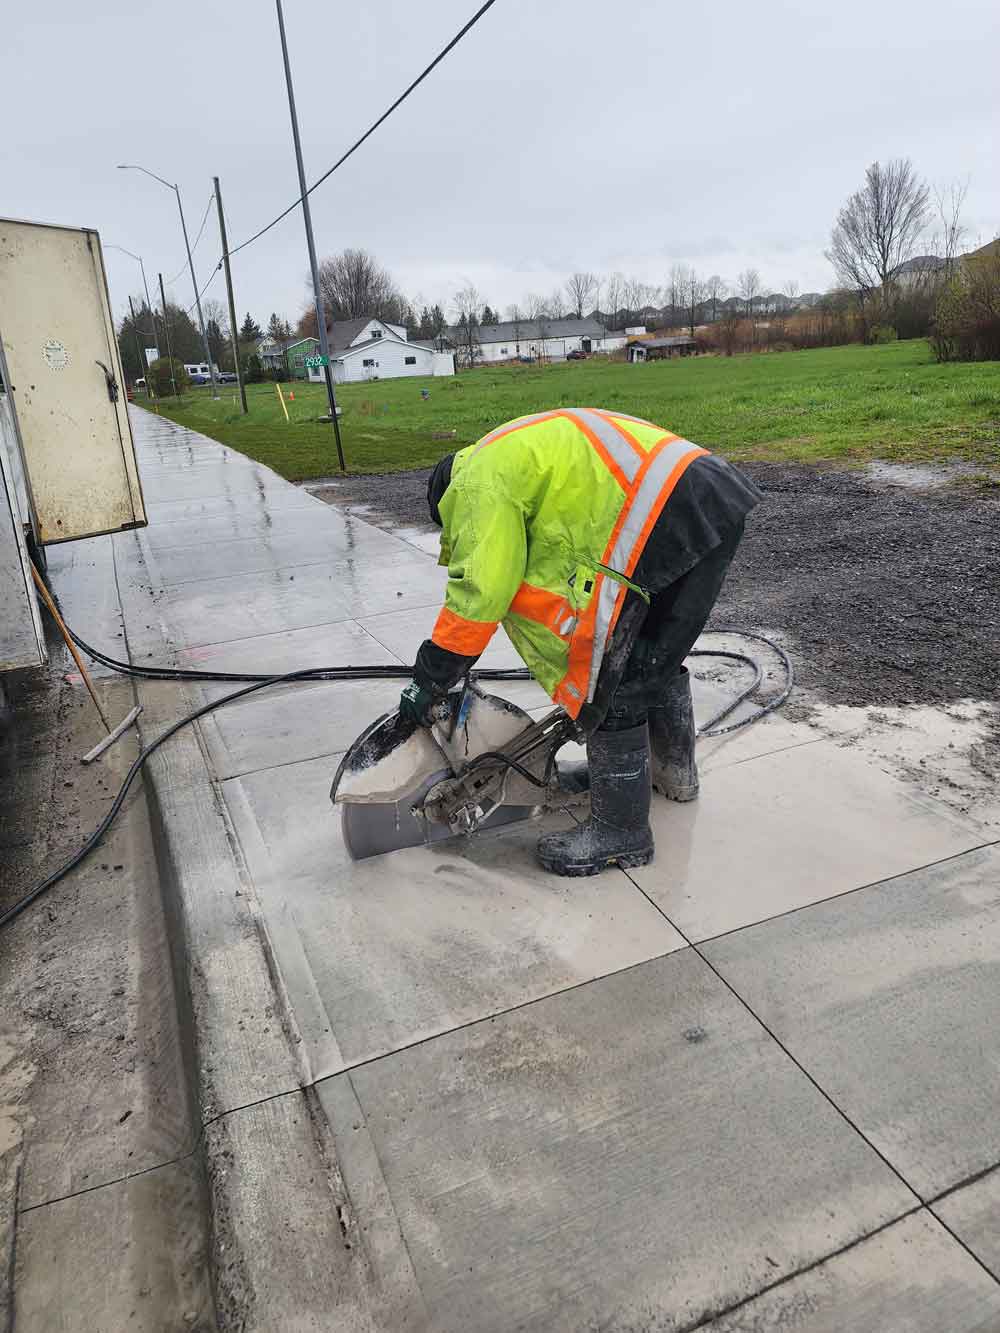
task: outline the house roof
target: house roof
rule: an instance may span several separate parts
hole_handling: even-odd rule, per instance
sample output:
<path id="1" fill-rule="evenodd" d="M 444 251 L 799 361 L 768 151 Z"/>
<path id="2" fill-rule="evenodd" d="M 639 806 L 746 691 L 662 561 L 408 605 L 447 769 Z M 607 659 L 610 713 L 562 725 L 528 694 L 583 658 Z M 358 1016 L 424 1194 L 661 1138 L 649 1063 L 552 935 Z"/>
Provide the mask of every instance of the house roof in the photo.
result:
<path id="1" fill-rule="evenodd" d="M 630 345 L 648 348 L 666 348 L 680 346 L 696 345 L 696 339 L 687 335 L 656 338 L 637 338 L 630 340 Z"/>
<path id="2" fill-rule="evenodd" d="M 481 325 L 478 329 L 479 343 L 513 342 L 519 339 L 523 341 L 541 337 L 550 338 L 579 336 L 597 338 L 605 336 L 605 328 L 592 318 L 586 317 L 580 319 L 553 319 L 509 321 L 491 325 Z M 464 333 L 456 326 L 448 330 L 449 336 L 460 341 Z"/>
<path id="3" fill-rule="evenodd" d="M 347 348 L 358 335 L 369 323 L 376 321 L 392 333 L 394 327 L 379 317 L 370 315 L 361 318 L 339 321 L 333 321 L 328 324 L 328 336 L 331 352 L 337 351 Z"/>
<path id="4" fill-rule="evenodd" d="M 374 348 L 381 347 L 394 343 L 407 349 L 412 348 L 427 352 L 433 350 L 429 345 L 418 343 L 412 343 L 394 335 L 388 339 L 384 337 L 368 339 L 356 345 L 343 347 L 336 351 L 331 347 L 331 352 L 337 360 L 341 360 L 348 356 Z"/>
<path id="5" fill-rule="evenodd" d="M 898 265 L 892 276 L 899 276 L 914 273 L 935 272 L 947 266 L 948 260 L 932 255 L 924 255 L 911 258 Z"/>

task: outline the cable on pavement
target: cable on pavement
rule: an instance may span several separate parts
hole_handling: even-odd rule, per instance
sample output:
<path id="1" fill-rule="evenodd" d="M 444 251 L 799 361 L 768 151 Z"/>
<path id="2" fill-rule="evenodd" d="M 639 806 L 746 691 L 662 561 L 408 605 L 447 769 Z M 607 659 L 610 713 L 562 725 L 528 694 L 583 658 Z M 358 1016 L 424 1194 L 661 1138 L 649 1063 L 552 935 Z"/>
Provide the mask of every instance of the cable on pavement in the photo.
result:
<path id="1" fill-rule="evenodd" d="M 143 666 L 121 661 L 91 646 L 67 626 L 67 632 L 74 643 L 99 663 L 126 676 L 143 679 L 250 682 L 183 715 L 142 748 L 131 765 L 105 816 L 77 851 L 0 915 L 1 930 L 80 864 L 97 847 L 121 809 L 131 785 L 148 758 L 180 729 L 226 704 L 272 685 L 294 682 L 332 680 L 411 679 L 413 667 L 405 665 L 343 666 L 309 668 L 277 675 L 212 671 L 162 666 Z M 754 639 L 768 646 L 778 655 L 788 675 L 783 690 L 748 717 L 723 727 L 718 725 L 754 692 L 763 679 L 763 667 L 748 655 L 728 650 L 695 649 L 688 655 L 730 659 L 749 665 L 756 675 L 752 683 L 713 717 L 698 733 L 699 737 L 722 735 L 752 724 L 780 706 L 790 694 L 794 681 L 793 665 L 783 649 L 765 636 L 736 628 L 708 631 Z M 479 680 L 508 681 L 532 679 L 526 668 L 479 668 L 469 674 Z"/>

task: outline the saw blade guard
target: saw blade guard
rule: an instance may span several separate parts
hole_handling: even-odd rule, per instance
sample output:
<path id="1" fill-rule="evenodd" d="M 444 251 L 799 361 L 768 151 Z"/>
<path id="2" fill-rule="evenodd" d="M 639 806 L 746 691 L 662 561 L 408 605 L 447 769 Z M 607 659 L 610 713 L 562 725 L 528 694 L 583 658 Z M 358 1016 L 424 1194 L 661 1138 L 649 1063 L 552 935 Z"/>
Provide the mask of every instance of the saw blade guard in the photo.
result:
<path id="1" fill-rule="evenodd" d="M 469 684 L 442 702 L 441 713 L 431 728 L 422 727 L 394 713 L 378 718 L 354 742 L 340 763 L 331 788 L 331 800 L 341 808 L 345 844 L 353 860 L 455 836 L 453 827 L 425 817 L 423 807 L 427 794 L 461 771 L 478 755 L 501 749 L 533 723 L 530 715 L 518 706 Z M 535 806 L 509 806 L 498 803 L 483 813 L 476 826 L 497 826 L 530 816 Z"/>

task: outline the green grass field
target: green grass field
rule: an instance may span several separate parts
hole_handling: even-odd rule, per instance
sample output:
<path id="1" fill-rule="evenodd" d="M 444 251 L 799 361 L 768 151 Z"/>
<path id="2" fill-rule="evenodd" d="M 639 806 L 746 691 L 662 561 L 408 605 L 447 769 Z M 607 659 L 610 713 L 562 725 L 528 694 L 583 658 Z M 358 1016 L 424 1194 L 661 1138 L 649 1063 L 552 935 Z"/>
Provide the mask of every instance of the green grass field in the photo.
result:
<path id="1" fill-rule="evenodd" d="M 635 365 L 596 360 L 555 365 L 483 368 L 451 378 L 391 380 L 337 387 L 346 459 L 351 472 L 385 472 L 430 465 L 447 450 L 471 443 L 494 426 L 519 415 L 559 406 L 585 405 L 619 409 L 654 421 L 733 459 L 860 462 L 874 458 L 901 461 L 961 459 L 988 464 L 1000 463 L 1000 368 L 994 363 L 936 365 L 925 341 L 918 340 L 880 346 L 678 360 Z M 323 386 L 296 384 L 286 423 L 273 383 L 249 387 L 250 416 L 243 418 L 231 385 L 215 403 L 206 389 L 191 390 L 181 402 L 160 401 L 158 410 L 251 456 L 292 480 L 335 474 L 338 465 L 331 426 L 315 420 L 327 407 Z M 454 430 L 454 443 L 432 437 Z M 421 388 L 429 389 L 429 401 L 421 400 Z"/>

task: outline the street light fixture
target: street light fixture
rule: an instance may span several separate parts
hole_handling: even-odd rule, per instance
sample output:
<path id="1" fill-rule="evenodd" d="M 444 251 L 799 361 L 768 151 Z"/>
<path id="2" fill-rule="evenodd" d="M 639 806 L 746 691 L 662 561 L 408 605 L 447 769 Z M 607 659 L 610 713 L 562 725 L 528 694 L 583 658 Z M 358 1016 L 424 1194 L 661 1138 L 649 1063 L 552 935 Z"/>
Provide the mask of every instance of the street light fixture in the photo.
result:
<path id="1" fill-rule="evenodd" d="M 181 222 L 189 269 L 195 295 L 195 302 L 203 347 L 212 385 L 213 396 L 218 398 L 218 388 L 206 333 L 199 292 L 196 279 L 183 209 L 178 185 L 171 183 L 143 166 L 136 164 L 118 164 L 118 169 L 132 169 L 141 171 L 174 192 L 176 197 Z"/>
<path id="2" fill-rule="evenodd" d="M 154 308 L 151 301 L 142 257 L 121 246 L 106 242 L 105 249 L 114 249 L 131 257 L 138 262 L 142 273 L 147 304 L 153 324 L 153 332 L 154 342 L 158 347 L 158 337 L 156 333 L 156 317 Z M 174 370 L 173 361 L 169 351 L 169 333 L 166 308 L 164 302 L 162 312 L 163 327 L 168 346 L 168 358 L 170 369 L 170 375 L 174 396 L 178 396 Z"/>

